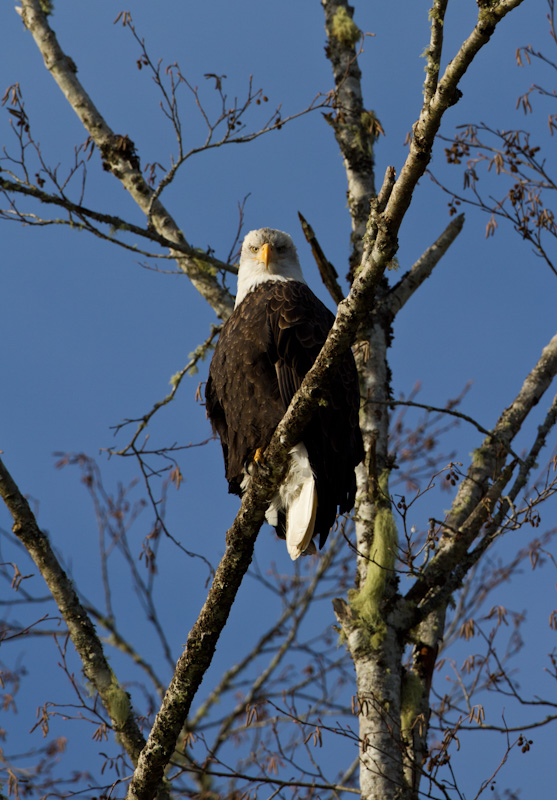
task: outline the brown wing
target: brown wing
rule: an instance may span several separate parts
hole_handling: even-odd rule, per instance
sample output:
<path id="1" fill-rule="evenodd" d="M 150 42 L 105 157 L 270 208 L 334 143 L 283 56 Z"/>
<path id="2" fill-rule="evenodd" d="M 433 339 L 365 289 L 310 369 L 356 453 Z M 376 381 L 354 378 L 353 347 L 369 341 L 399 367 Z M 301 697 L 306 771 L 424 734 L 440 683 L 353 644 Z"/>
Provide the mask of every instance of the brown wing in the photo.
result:
<path id="1" fill-rule="evenodd" d="M 269 324 L 274 351 L 275 365 L 280 393 L 286 410 L 293 396 L 299 388 L 304 377 L 313 364 L 325 341 L 334 320 L 334 316 L 305 284 L 293 281 L 285 281 L 276 283 L 274 291 L 267 304 Z"/>
<path id="2" fill-rule="evenodd" d="M 284 406 L 279 393 L 273 358 L 270 352 L 272 348 L 266 308 L 270 284 L 265 284 L 252 290 L 235 310 L 223 328 L 212 358 L 206 390 L 206 409 L 214 430 L 218 433 L 221 440 L 230 492 L 239 494 L 245 466 L 258 448 L 267 446 L 274 430 L 284 413 Z"/>

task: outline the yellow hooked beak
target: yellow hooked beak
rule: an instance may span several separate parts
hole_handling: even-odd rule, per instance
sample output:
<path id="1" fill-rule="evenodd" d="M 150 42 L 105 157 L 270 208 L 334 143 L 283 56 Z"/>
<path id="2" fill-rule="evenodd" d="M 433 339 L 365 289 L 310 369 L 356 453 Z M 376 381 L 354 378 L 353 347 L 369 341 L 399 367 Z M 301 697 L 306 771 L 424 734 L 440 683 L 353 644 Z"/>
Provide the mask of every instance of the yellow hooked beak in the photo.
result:
<path id="1" fill-rule="evenodd" d="M 261 261 L 264 263 L 266 269 L 269 270 L 269 264 L 271 260 L 272 252 L 272 246 L 268 243 L 264 243 L 261 247 L 259 252 Z"/>

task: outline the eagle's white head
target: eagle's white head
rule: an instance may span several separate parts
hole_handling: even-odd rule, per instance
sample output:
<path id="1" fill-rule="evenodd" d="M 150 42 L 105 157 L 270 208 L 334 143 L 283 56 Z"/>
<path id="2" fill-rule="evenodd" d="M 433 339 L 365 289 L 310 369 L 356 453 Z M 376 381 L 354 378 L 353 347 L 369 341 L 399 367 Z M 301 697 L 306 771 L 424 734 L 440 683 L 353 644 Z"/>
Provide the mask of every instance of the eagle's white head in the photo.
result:
<path id="1" fill-rule="evenodd" d="M 286 233 L 278 230 L 266 228 L 248 232 L 244 239 L 241 252 L 238 277 L 238 287 L 235 305 L 236 307 L 253 288 L 263 282 L 273 280 L 295 280 L 305 283 L 299 262 L 295 246 L 290 236 Z"/>

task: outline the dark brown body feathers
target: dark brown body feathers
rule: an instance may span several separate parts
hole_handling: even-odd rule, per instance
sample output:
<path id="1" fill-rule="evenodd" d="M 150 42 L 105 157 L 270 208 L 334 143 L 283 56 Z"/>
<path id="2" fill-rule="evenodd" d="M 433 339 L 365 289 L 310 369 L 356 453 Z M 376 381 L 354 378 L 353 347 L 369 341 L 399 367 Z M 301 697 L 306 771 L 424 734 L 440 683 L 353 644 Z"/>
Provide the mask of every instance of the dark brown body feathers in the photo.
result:
<path id="1" fill-rule="evenodd" d="M 207 413 L 221 440 L 230 492 L 240 494 L 245 465 L 249 463 L 258 448 L 266 448 L 276 427 L 322 347 L 334 320 L 333 315 L 303 282 L 289 281 L 266 281 L 249 292 L 225 324 L 214 352 L 206 388 Z M 355 467 L 363 459 L 363 446 L 358 422 L 359 408 L 358 376 L 351 351 L 345 355 L 328 393 L 326 405 L 318 407 L 302 436 L 316 480 L 318 503 L 315 535 L 319 534 L 322 547 L 338 511 L 343 514 L 353 508 L 355 493 Z"/>

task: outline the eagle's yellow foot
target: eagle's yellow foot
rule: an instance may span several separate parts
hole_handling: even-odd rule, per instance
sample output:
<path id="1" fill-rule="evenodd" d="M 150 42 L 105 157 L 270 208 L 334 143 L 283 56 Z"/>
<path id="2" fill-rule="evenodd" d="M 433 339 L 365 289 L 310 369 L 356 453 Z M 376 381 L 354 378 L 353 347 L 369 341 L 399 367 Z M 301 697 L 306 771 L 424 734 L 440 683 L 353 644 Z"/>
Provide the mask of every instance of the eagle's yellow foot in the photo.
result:
<path id="1" fill-rule="evenodd" d="M 259 465 L 260 466 L 262 466 L 263 462 L 263 448 L 259 447 L 261 448 L 257 448 L 253 457 L 253 461 Z"/>

